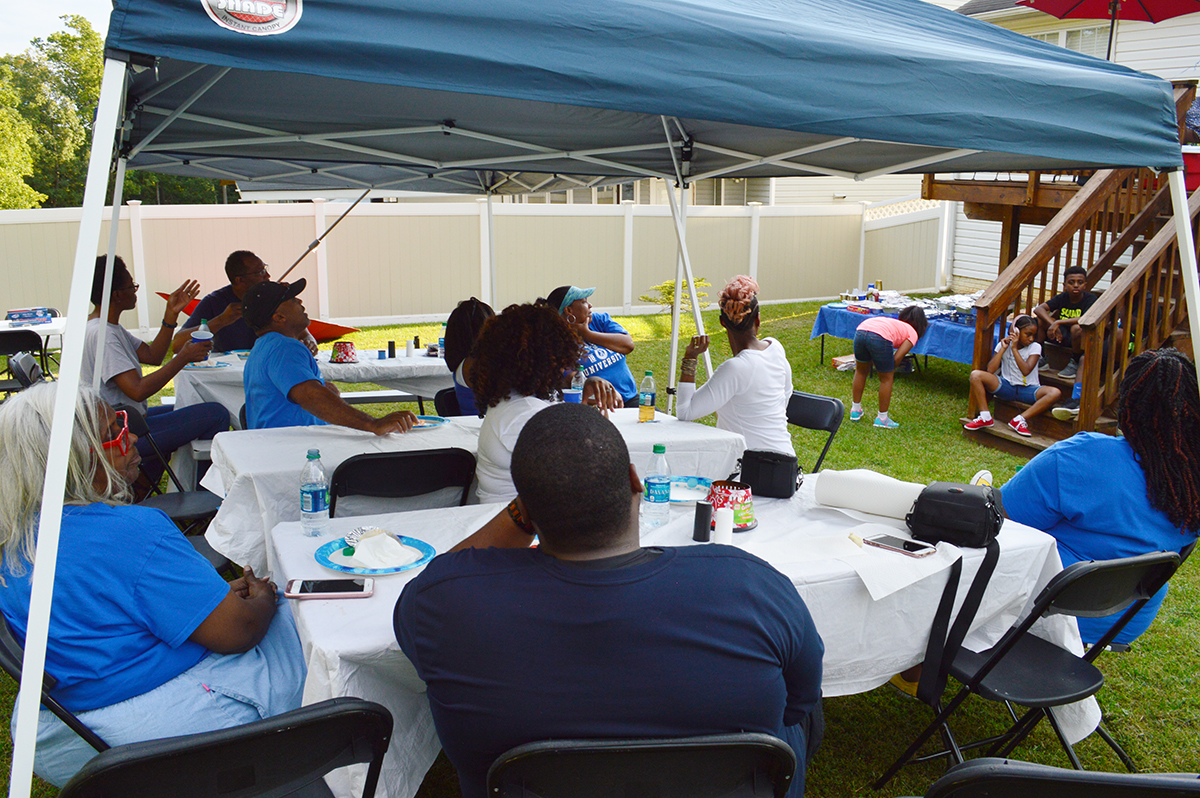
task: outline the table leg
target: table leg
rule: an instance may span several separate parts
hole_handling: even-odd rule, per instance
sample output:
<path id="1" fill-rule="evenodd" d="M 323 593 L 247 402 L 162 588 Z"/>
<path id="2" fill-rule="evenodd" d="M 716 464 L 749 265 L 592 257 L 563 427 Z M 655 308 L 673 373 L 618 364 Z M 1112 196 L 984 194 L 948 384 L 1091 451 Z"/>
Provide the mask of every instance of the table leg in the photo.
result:
<path id="1" fill-rule="evenodd" d="M 825 335 L 823 332 L 821 335 L 821 348 L 819 365 L 824 365 L 825 349 Z"/>

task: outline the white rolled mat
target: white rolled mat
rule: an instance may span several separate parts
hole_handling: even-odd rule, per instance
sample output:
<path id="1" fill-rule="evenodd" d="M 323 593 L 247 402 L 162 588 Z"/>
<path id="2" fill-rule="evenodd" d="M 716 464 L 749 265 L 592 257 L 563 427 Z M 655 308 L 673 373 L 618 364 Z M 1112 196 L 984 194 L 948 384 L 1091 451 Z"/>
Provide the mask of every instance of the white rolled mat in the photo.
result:
<path id="1" fill-rule="evenodd" d="M 915 500 L 925 486 L 920 484 L 902 481 L 867 469 L 857 469 L 842 471 L 821 470 L 815 489 L 815 499 L 819 504 L 901 519 L 910 511 Z"/>

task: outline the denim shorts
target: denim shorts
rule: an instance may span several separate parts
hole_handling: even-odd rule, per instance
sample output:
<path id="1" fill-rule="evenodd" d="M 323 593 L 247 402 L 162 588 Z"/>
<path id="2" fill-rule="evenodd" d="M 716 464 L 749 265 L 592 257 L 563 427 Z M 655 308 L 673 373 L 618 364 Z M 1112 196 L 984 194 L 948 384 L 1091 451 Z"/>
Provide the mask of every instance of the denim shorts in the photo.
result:
<path id="1" fill-rule="evenodd" d="M 891 342 L 874 332 L 858 330 L 855 334 L 853 345 L 854 356 L 857 362 L 869 362 L 873 363 L 875 370 L 880 373 L 889 373 L 895 370 L 894 350 Z"/>
<path id="2" fill-rule="evenodd" d="M 1005 401 L 1019 401 L 1028 404 L 1036 403 L 1036 394 L 1040 386 L 1032 385 L 1014 386 L 1002 377 L 998 377 L 1000 385 L 992 394 L 998 399 Z"/>

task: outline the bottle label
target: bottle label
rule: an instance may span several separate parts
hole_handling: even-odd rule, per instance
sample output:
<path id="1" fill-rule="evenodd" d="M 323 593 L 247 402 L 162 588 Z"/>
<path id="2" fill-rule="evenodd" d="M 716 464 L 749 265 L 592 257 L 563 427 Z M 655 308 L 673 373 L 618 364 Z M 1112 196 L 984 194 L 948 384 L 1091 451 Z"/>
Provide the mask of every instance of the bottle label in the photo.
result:
<path id="1" fill-rule="evenodd" d="M 647 477 L 645 482 L 646 492 L 646 501 L 653 503 L 669 503 L 670 499 L 670 479 L 668 476 L 656 475 Z"/>
<path id="2" fill-rule="evenodd" d="M 648 392 L 639 392 L 639 404 L 642 406 L 648 406 L 652 407 L 655 405 L 656 397 L 656 393 Z"/>
<path id="3" fill-rule="evenodd" d="M 301 513 L 319 513 L 328 510 L 328 489 L 323 486 L 305 486 L 301 488 Z"/>

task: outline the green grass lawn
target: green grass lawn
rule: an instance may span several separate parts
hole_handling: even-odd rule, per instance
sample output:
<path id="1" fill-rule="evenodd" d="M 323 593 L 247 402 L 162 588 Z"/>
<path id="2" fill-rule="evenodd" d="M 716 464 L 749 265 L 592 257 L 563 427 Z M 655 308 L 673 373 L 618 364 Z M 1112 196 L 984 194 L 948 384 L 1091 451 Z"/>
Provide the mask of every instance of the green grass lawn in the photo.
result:
<path id="1" fill-rule="evenodd" d="M 1100 695 L 1111 732 L 1144 771 L 1200 771 L 1200 683 L 1200 579 L 1191 560 L 1174 579 L 1157 621 L 1128 654 L 1102 656 L 1098 663 L 1108 679 Z M 989 467 L 1001 485 L 1022 465 L 1023 459 L 984 448 L 964 438 L 958 418 L 966 413 L 967 366 L 933 358 L 921 374 L 897 377 L 890 414 L 902 425 L 896 430 L 878 430 L 865 423 L 844 423 L 822 467 L 831 469 L 870 468 L 908 481 L 966 480 L 980 467 Z M 928 707 L 885 686 L 869 693 L 825 700 L 828 730 L 822 747 L 809 769 L 807 795 L 818 798 L 876 794 L 868 787 L 932 717 Z M 819 364 L 820 341 L 808 341 L 819 305 L 813 302 L 763 306 L 761 335 L 778 338 L 789 354 L 796 389 L 838 397 L 849 406 L 851 373 L 833 371 L 827 358 L 851 353 L 850 341 L 826 337 L 826 364 Z M 665 404 L 669 350 L 670 316 L 620 318 L 638 344 L 628 363 L 638 379 L 644 370 L 653 370 L 658 383 L 660 410 Z M 1006 726 L 1002 707 L 973 698 L 956 717 L 953 727 L 961 742 L 1000 731 Z M 387 340 L 401 342 L 417 333 L 423 342 L 436 341 L 440 323 L 366 329 L 349 337 L 360 350 L 385 349 Z M 1070 766 L 1045 723 L 1016 752 L 1017 758 L 1064 767 Z M 909 766 L 880 795 L 920 795 L 944 770 L 939 763 Z M 1094 734 L 1076 748 L 1088 770 L 1120 771 L 1123 766 Z M 450 798 L 457 795 L 453 771 L 441 756 L 419 794 L 424 798 Z M 810 467 L 823 445 L 824 433 L 792 431 L 802 467 Z M 715 366 L 730 355 L 713 311 L 704 314 L 706 329 L 714 335 L 711 349 Z M 877 382 L 870 381 L 864 403 L 869 419 L 875 406 Z M 10 710 L 14 692 L 6 683 L 0 702 Z M 10 752 L 5 739 L 0 755 L 7 780 Z M 375 414 L 413 405 L 371 407 Z M 53 796 L 56 791 L 42 785 L 36 795 Z"/>

